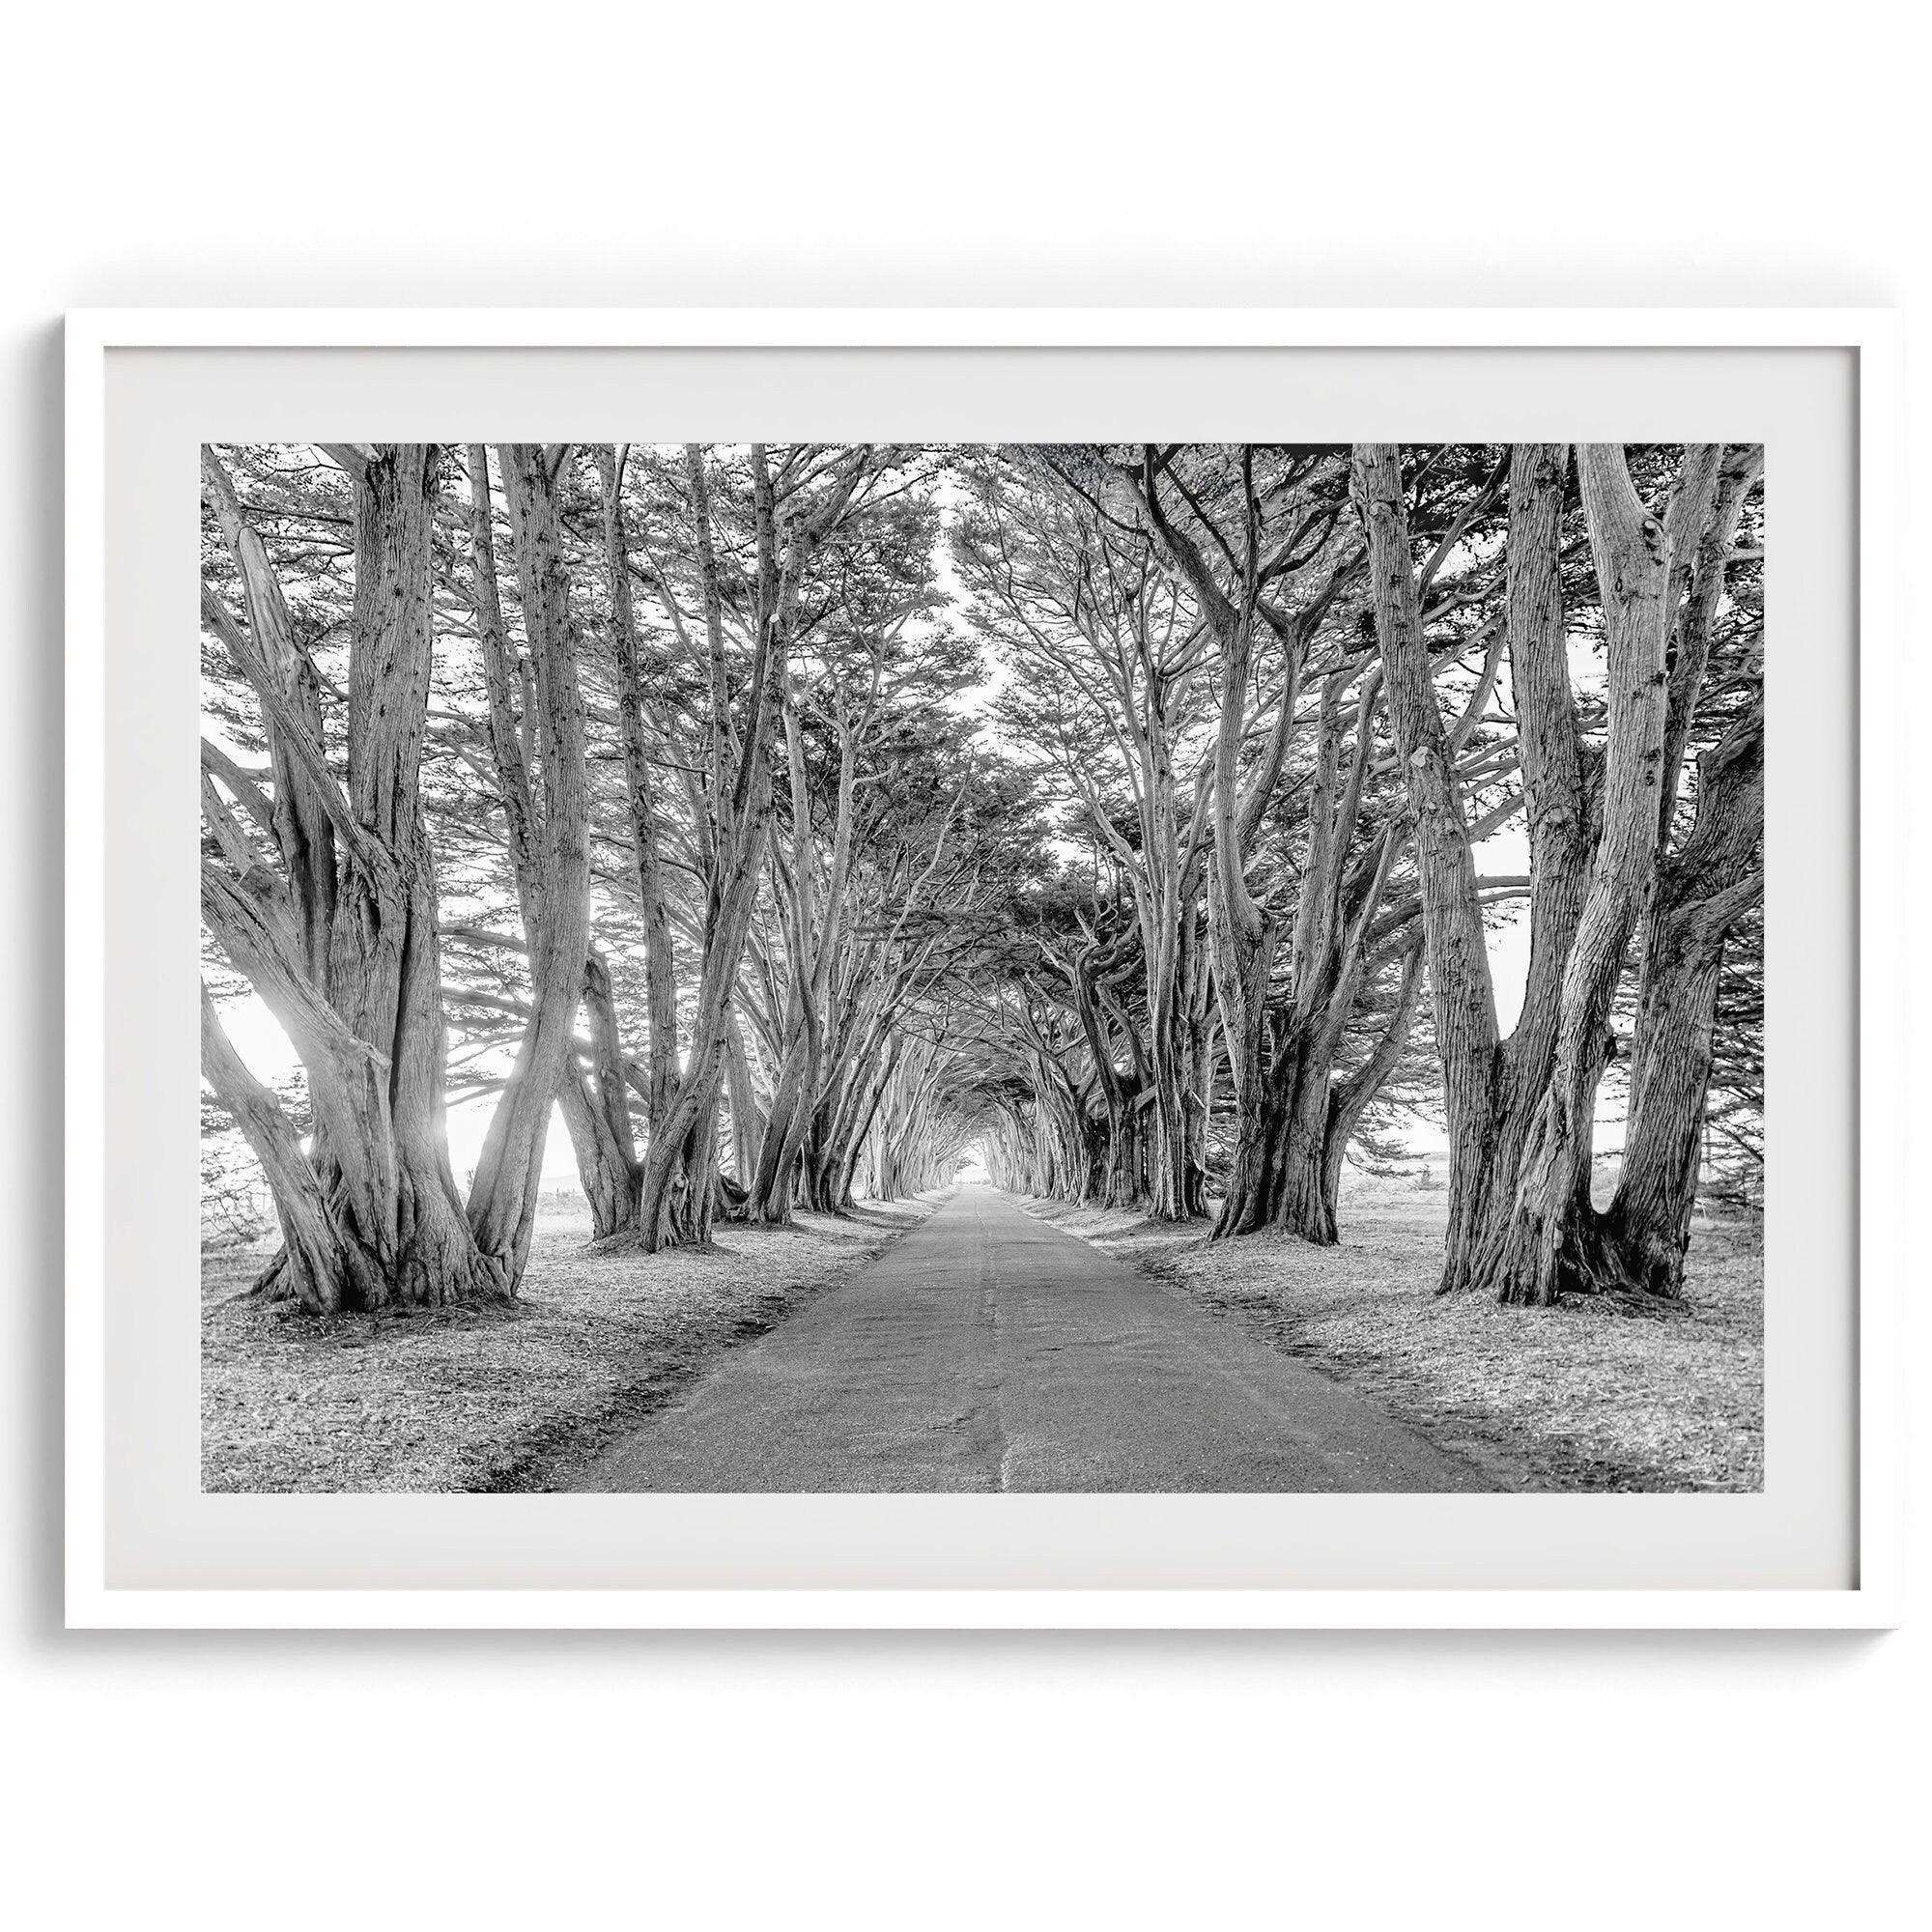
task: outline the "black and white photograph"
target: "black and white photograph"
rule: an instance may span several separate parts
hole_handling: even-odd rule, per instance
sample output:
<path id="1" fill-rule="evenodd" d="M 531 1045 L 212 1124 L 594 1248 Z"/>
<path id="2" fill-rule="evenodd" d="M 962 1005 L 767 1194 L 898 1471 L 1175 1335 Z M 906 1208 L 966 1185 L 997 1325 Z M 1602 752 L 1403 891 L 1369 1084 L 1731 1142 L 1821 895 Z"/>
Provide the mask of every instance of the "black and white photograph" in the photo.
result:
<path id="1" fill-rule="evenodd" d="M 249 7 L 107 8 L 21 9 L 7 116 L 4 881 L 7 1577 L 0 1776 L 12 1918 L 70 1932 L 185 1918 L 196 1932 L 1693 1932 L 1906 1924 L 1924 1887 L 1932 1434 L 1924 1425 L 1932 875 L 1924 748 L 1932 288 L 1922 76 L 1895 7 L 1072 5 Z"/>
<path id="2" fill-rule="evenodd" d="M 201 1480 L 205 1492 L 1758 1492 L 1764 1481 L 1765 935 L 1766 687 L 1817 671 L 1766 657 L 1767 460 L 1759 442 L 206 443 L 200 452 Z"/>

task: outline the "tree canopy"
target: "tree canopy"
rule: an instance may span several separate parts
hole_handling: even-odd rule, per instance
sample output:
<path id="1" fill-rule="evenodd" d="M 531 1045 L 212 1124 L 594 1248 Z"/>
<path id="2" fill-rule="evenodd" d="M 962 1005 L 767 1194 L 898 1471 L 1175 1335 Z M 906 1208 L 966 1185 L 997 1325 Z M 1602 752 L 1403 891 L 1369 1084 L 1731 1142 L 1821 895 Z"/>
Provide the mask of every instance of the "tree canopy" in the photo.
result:
<path id="1" fill-rule="evenodd" d="M 1273 1228 L 1334 1243 L 1346 1159 L 1387 1164 L 1419 1121 L 1446 1141 L 1450 1215 L 1442 1283 L 1518 1300 L 1677 1294 L 1699 1177 L 1747 1195 L 1762 1153 L 1762 451 L 1738 445 L 248 445 L 203 452 L 204 1077 L 266 1175 L 284 1242 L 263 1285 L 321 1310 L 513 1294 L 527 1256 L 554 1109 L 563 1122 L 598 1240 L 702 1244 L 719 1216 L 771 1222 L 944 1184 L 974 1150 L 1002 1186 L 1205 1222 L 1217 1238 Z M 251 1071 L 223 1020 L 241 998 L 272 1011 L 300 1065 L 282 1092 Z M 1614 1199 L 1592 1198 L 1595 1129 L 1605 1107 L 1625 1122 Z M 445 1121 L 451 1105 L 489 1110 L 475 1171 L 458 1181 Z M 1514 1018 L 1495 962 L 1528 944 Z"/>

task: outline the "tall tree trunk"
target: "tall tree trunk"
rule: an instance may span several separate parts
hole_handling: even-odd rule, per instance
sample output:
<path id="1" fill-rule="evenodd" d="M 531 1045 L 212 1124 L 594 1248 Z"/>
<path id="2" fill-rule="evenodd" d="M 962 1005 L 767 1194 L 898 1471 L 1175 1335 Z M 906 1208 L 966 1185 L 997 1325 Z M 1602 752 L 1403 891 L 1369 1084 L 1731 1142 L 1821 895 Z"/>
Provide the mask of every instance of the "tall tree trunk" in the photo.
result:
<path id="1" fill-rule="evenodd" d="M 595 1096 L 577 1068 L 566 1067 L 557 1092 L 557 1102 L 576 1155 L 580 1183 L 590 1212 L 592 1240 L 610 1239 L 635 1226 L 640 1170 L 635 1159 L 624 1161 L 615 1143 L 610 1137 Z"/>
<path id="2" fill-rule="evenodd" d="M 1680 1297 L 1685 1259 L 1690 1243 L 1712 1061 L 1722 939 L 1706 942 L 1694 922 L 1665 917 L 1652 930 L 1638 1016 L 1642 1044 L 1634 1067 L 1625 1157 L 1615 1195 L 1595 1232 L 1598 1269 L 1657 1297 Z"/>
<path id="3" fill-rule="evenodd" d="M 616 688 L 633 852 L 644 942 L 647 1010 L 646 1122 L 653 1133 L 668 1109 L 677 1072 L 676 975 L 661 852 L 660 817 L 647 742 L 643 669 L 630 578 L 629 548 L 622 494 L 623 451 L 601 445 L 598 452 L 606 563 L 616 668 Z"/>
<path id="4" fill-rule="evenodd" d="M 551 891 L 548 861 L 538 850 L 543 835 L 531 759 L 538 747 L 539 684 L 527 666 L 517 659 L 501 613 L 487 448 L 474 443 L 468 448 L 469 516 L 474 604 L 493 761 L 527 954 L 533 959 L 543 956 L 541 934 Z M 635 1219 L 639 1169 L 629 1112 L 628 1086 L 608 967 L 592 947 L 584 963 L 583 1002 L 593 1044 L 586 1068 L 568 1058 L 557 1079 L 557 1100 L 577 1159 L 581 1184 L 590 1209 L 593 1238 L 609 1238 Z"/>
<path id="5" fill-rule="evenodd" d="M 757 1163 L 766 1126 L 765 1117 L 757 1102 L 739 1015 L 734 1009 L 728 1025 L 726 1042 L 726 1088 L 731 1120 L 731 1139 L 733 1167 L 738 1186 L 747 1187 Z"/>
<path id="6" fill-rule="evenodd" d="M 1264 604 L 1261 504 L 1254 484 L 1251 449 L 1242 451 L 1241 478 L 1245 526 L 1240 556 L 1221 538 L 1236 581 L 1223 585 L 1203 553 L 1164 506 L 1155 451 L 1145 450 L 1137 488 L 1164 546 L 1191 586 L 1220 649 L 1220 696 L 1212 766 L 1212 865 L 1208 893 L 1208 925 L 1215 989 L 1234 1093 L 1234 1138 L 1226 1188 L 1211 1238 L 1241 1235 L 1282 1223 L 1318 1240 L 1334 1239 L 1333 1220 L 1321 1187 L 1328 1074 L 1352 1000 L 1360 959 L 1343 960 L 1335 950 L 1365 938 L 1367 916 L 1346 930 L 1339 904 L 1366 764 L 1370 703 L 1362 701 L 1358 729 L 1359 757 L 1338 823 L 1339 695 L 1358 672 L 1347 666 L 1324 685 L 1316 793 L 1310 811 L 1310 867 L 1294 924 L 1295 998 L 1291 1015 L 1270 1014 L 1268 1000 L 1276 951 L 1285 933 L 1248 885 L 1249 856 L 1280 777 L 1296 725 L 1301 681 L 1311 640 L 1339 585 L 1358 565 L 1352 555 L 1333 563 L 1292 619 Z M 1265 613 L 1282 645 L 1282 687 L 1261 756 L 1242 786 L 1257 624 Z M 1375 892 L 1386 877 L 1386 861 L 1378 861 Z"/>
<path id="7" fill-rule="evenodd" d="M 630 1111 L 630 1076 L 623 1056 L 609 968 L 594 946 L 586 961 L 583 1002 L 590 1037 L 587 1068 L 567 1065 L 559 1085 L 558 1101 L 576 1153 L 581 1183 L 591 1211 L 593 1239 L 608 1239 L 636 1227 L 641 1176 Z"/>
<path id="8" fill-rule="evenodd" d="M 1597 1233 L 1603 1258 L 1646 1293 L 1679 1297 L 1697 1185 L 1699 1151 L 1710 1085 L 1718 996 L 1726 936 L 1762 897 L 1762 704 L 1745 717 L 1701 761 L 1698 816 L 1682 852 L 1667 858 L 1649 912 L 1631 1060 L 1631 1093 L 1624 1162 L 1618 1187 Z"/>
<path id="9" fill-rule="evenodd" d="M 1332 1065 L 1312 1051 L 1293 1057 L 1291 1096 L 1282 1111 L 1284 1119 L 1275 1158 L 1277 1199 L 1272 1218 L 1275 1224 L 1317 1245 L 1334 1245 L 1339 1238 L 1338 1204 L 1326 1184 Z"/>
<path id="10" fill-rule="evenodd" d="M 685 1065 L 665 1119 L 648 1145 L 640 1189 L 639 1233 L 645 1249 L 708 1242 L 715 1208 L 719 1100 L 733 985 L 749 930 L 755 895 L 764 827 L 760 819 L 731 842 L 735 848 L 704 934 L 703 959 Z"/>
<path id="11" fill-rule="evenodd" d="M 1507 1302 L 1546 1306 L 1566 1290 L 1630 1289 L 1635 1281 L 1590 1204 L 1595 1096 L 1610 1043 L 1608 1017 L 1634 930 L 1656 887 L 1675 796 L 1676 771 L 1708 653 L 1708 635 L 1739 510 L 1757 470 L 1749 453 L 1687 447 L 1662 526 L 1642 506 L 1619 445 L 1584 445 L 1576 459 L 1608 642 L 1607 733 L 1594 824 L 1578 742 L 1561 605 L 1559 523 L 1566 458 L 1561 445 L 1519 445 L 1511 459 L 1506 613 L 1531 847 L 1531 953 L 1521 1014 L 1508 1042 L 1497 1045 L 1474 872 L 1420 623 L 1398 453 L 1391 445 L 1360 445 L 1354 458 L 1358 499 L 1370 533 L 1378 626 L 1399 749 L 1407 770 L 1451 1135 L 1451 1202 L 1443 1287 L 1486 1286 Z M 1672 1211 L 1682 1210 L 1681 1123 L 1662 1126 L 1657 1162 L 1681 1178 Z M 1652 1113 L 1661 1123 L 1682 1116 L 1681 1102 Z"/>
<path id="12" fill-rule="evenodd" d="M 218 1095 L 275 1153 L 284 1226 L 300 1226 L 299 1248 L 286 1249 L 264 1285 L 322 1311 L 440 1304 L 514 1290 L 510 1258 L 478 1250 L 450 1172 L 444 1118 L 441 990 L 434 867 L 421 816 L 418 778 L 432 658 L 430 541 L 439 453 L 427 445 L 342 446 L 340 458 L 354 480 L 355 581 L 350 622 L 346 791 L 331 773 L 322 743 L 279 678 L 259 673 L 258 694 L 308 802 L 328 816 L 337 861 L 332 892 L 322 895 L 313 870 L 284 847 L 282 874 L 248 853 L 218 797 L 203 790 L 214 850 L 203 858 L 203 918 L 282 1024 L 304 1065 L 315 1121 L 315 1196 L 291 1179 L 287 1137 L 275 1133 L 262 1091 L 235 1078 L 238 1063 L 217 1038 L 203 1062 Z M 255 668 L 297 653 L 270 598 L 249 606 L 266 630 L 251 642 Z M 266 572 L 266 556 L 244 537 L 242 569 Z M 203 467 L 220 509 L 219 463 L 208 452 Z M 314 952 L 326 937 L 326 964 L 319 970 Z"/>
<path id="13" fill-rule="evenodd" d="M 1345 1155 L 1364 1114 L 1392 1075 L 1405 1051 L 1420 999 L 1424 960 L 1423 945 L 1417 939 L 1405 956 L 1399 984 L 1384 1031 L 1357 1069 L 1330 1090 L 1322 1170 L 1322 1189 L 1331 1219 L 1338 1213 L 1340 1182 Z"/>
<path id="14" fill-rule="evenodd" d="M 1604 607 L 1607 645 L 1607 725 L 1602 832 L 1588 891 L 1563 977 L 1550 1074 L 1526 1135 L 1514 1199 L 1478 1258 L 1477 1274 L 1505 1303 L 1550 1305 L 1564 1289 L 1601 1286 L 1587 1257 L 1589 1163 L 1596 1092 L 1607 1052 L 1609 1015 L 1624 959 L 1656 861 L 1663 810 L 1662 764 L 1668 691 L 1666 592 L 1670 560 L 1664 529 L 1645 509 L 1632 483 L 1621 445 L 1587 444 L 1577 447 L 1578 475 Z"/>
<path id="15" fill-rule="evenodd" d="M 707 895 L 700 976 L 685 1065 L 646 1155 L 639 1210 L 639 1236 L 645 1248 L 707 1240 L 717 1208 L 719 1103 L 734 990 L 753 914 L 772 813 L 769 752 L 776 710 L 772 690 L 784 691 L 801 578 L 812 554 L 845 512 L 873 457 L 867 447 L 854 452 L 824 486 L 810 513 L 795 516 L 782 529 L 765 447 L 752 446 L 755 566 L 753 660 L 740 724 L 728 711 L 723 610 L 706 476 L 699 448 L 687 445 L 686 460 L 706 629 L 713 704 L 707 803 L 716 826 L 710 843 L 716 856 Z"/>
<path id="16" fill-rule="evenodd" d="M 532 1236 L 552 1110 L 569 1062 L 588 954 L 590 868 L 584 716 L 554 486 L 567 450 L 539 444 L 506 444 L 498 449 L 521 585 L 525 627 L 535 672 L 543 799 L 540 840 L 544 863 L 535 881 L 530 954 L 531 1011 L 504 1096 L 493 1116 L 472 1183 L 468 1214 L 482 1252 L 499 1259 L 512 1282 L 521 1276 Z"/>
<path id="17" fill-rule="evenodd" d="M 275 1095 L 257 1081 L 234 1049 L 204 981 L 201 990 L 203 1074 L 236 1122 L 268 1179 L 283 1247 L 273 1265 L 280 1277 L 281 1291 L 308 1309 L 323 1312 L 359 1304 L 366 1294 L 358 1276 L 360 1251 L 347 1243 L 331 1215 L 315 1170 Z"/>
<path id="18" fill-rule="evenodd" d="M 1399 449 L 1392 444 L 1361 444 L 1354 453 L 1354 489 L 1369 543 L 1370 574 L 1391 724 L 1407 781 L 1435 1031 L 1443 1072 L 1450 1172 L 1444 1289 L 1463 1286 L 1463 1260 L 1482 1233 L 1487 1184 L 1495 1145 L 1498 1030 L 1470 840 L 1424 640 Z"/>

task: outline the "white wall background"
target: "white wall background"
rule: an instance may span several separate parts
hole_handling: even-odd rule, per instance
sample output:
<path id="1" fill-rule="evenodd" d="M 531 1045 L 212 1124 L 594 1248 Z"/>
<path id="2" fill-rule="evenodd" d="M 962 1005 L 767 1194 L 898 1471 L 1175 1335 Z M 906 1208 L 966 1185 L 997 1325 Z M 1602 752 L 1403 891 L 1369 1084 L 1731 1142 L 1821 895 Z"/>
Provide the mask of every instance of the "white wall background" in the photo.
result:
<path id="1" fill-rule="evenodd" d="M 1669 1925 L 1892 1921 L 1922 1892 L 1930 1639 L 1921 1626 L 1886 1637 L 653 1638 L 67 1637 L 58 1609 L 59 1145 L 58 771 L 61 310 L 95 303 L 1896 302 L 1929 313 L 1921 77 L 1892 8 L 1602 4 L 1332 7 L 1321 18 L 1231 4 L 764 7 L 183 5 L 30 9 L 10 27 L 3 152 L 5 678 L 14 753 L 0 766 L 0 1009 L 13 1017 L 5 1130 L 4 1475 L 11 1566 L 0 1658 L 7 1894 L 30 1924 L 571 1926 L 587 1922 L 883 1924 Z"/>

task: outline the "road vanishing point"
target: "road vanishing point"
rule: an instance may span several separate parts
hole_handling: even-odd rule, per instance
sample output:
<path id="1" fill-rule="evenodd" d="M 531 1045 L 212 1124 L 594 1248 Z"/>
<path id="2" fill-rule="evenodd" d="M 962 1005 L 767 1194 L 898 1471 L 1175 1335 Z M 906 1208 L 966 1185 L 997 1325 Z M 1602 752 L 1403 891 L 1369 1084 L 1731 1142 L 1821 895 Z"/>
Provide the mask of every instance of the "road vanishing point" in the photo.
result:
<path id="1" fill-rule="evenodd" d="M 561 1487 L 604 1492 L 1444 1492 L 1495 1490 L 1496 1481 L 1261 1337 L 1023 1210 L 1009 1195 L 964 1186 L 862 1270 L 723 1362 L 678 1400 L 605 1448 Z"/>

